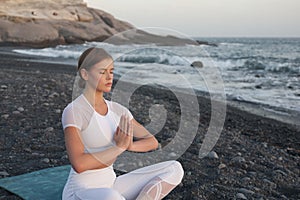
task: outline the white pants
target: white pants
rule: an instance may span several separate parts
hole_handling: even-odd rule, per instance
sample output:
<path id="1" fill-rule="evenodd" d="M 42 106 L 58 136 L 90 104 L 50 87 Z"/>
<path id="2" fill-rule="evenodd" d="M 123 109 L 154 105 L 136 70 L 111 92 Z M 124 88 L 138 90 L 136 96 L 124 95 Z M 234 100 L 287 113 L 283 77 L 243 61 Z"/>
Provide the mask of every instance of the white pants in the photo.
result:
<path id="1" fill-rule="evenodd" d="M 75 189 L 70 185 L 64 188 L 63 200 L 102 200 L 134 200 L 148 183 L 156 179 L 159 179 L 170 184 L 175 186 L 179 184 L 183 177 L 184 173 L 182 167 L 180 163 L 176 161 L 167 161 L 163 162 L 149 166 L 135 170 L 126 174 L 116 177 L 118 178 L 113 177 L 111 178 L 115 180 L 111 186 L 95 187 L 95 184 L 91 187 L 85 184 L 83 189 Z M 73 191 L 71 192 L 70 188 L 73 188 Z M 112 180 L 106 180 L 109 182 Z M 97 182 L 96 180 L 92 182 Z"/>

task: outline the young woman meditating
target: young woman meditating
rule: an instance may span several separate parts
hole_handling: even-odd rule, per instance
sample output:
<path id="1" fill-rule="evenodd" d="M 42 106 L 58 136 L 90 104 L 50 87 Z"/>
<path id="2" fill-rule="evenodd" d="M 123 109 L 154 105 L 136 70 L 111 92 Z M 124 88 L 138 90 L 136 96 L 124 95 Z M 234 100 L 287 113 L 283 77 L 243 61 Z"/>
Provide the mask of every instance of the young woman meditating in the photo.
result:
<path id="1" fill-rule="evenodd" d="M 102 95 L 106 92 L 110 92 L 112 87 L 114 66 L 112 57 L 104 50 L 99 48 L 90 48 L 83 52 L 78 61 L 78 71 L 82 81 L 83 93 L 66 106 L 62 115 L 62 121 L 65 137 L 65 143 L 69 159 L 72 167 L 63 192 L 63 200 L 116 200 L 151 199 L 155 200 L 162 199 L 180 183 L 183 177 L 184 172 L 180 163 L 176 161 L 168 161 L 159 163 L 138 169 L 117 177 L 114 171 L 113 166 L 114 161 L 125 151 L 145 152 L 156 149 L 158 145 L 156 138 L 152 135 L 140 124 L 136 121 L 128 109 L 118 103 L 106 100 Z M 138 139 L 133 141 L 133 137 Z"/>

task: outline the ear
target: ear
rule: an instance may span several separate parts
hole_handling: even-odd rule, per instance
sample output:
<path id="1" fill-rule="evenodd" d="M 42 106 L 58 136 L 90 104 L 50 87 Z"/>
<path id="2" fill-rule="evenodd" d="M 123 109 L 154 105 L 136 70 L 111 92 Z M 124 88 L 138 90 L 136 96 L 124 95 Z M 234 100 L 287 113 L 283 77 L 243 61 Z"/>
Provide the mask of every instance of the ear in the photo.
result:
<path id="1" fill-rule="evenodd" d="M 88 79 L 88 74 L 86 69 L 80 69 L 80 74 L 83 80 L 84 79 L 86 82 Z"/>

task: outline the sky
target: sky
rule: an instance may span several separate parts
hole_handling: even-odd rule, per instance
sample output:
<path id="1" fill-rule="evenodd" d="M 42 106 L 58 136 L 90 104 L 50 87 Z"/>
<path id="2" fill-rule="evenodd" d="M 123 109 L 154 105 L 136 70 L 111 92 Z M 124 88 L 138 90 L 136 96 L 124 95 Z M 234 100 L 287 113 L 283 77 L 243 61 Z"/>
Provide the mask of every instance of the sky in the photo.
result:
<path id="1" fill-rule="evenodd" d="M 85 0 L 89 7 L 97 8 L 108 12 L 118 19 L 126 21 L 138 28 L 143 28 L 154 27 L 160 29 L 167 29 L 191 37 L 300 37 L 300 0 L 146 0 Z"/>

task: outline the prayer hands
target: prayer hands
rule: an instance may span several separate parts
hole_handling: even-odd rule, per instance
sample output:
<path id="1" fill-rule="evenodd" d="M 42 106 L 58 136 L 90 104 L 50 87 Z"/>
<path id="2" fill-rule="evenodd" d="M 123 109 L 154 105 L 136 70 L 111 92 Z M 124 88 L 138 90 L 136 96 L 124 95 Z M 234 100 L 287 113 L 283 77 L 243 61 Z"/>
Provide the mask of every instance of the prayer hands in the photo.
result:
<path id="1" fill-rule="evenodd" d="M 124 115 L 122 115 L 120 120 L 119 125 L 114 135 L 114 139 L 116 143 L 117 147 L 118 147 L 125 151 L 126 150 L 132 145 L 133 141 L 133 125 L 131 120 L 129 120 L 129 118 Z"/>

